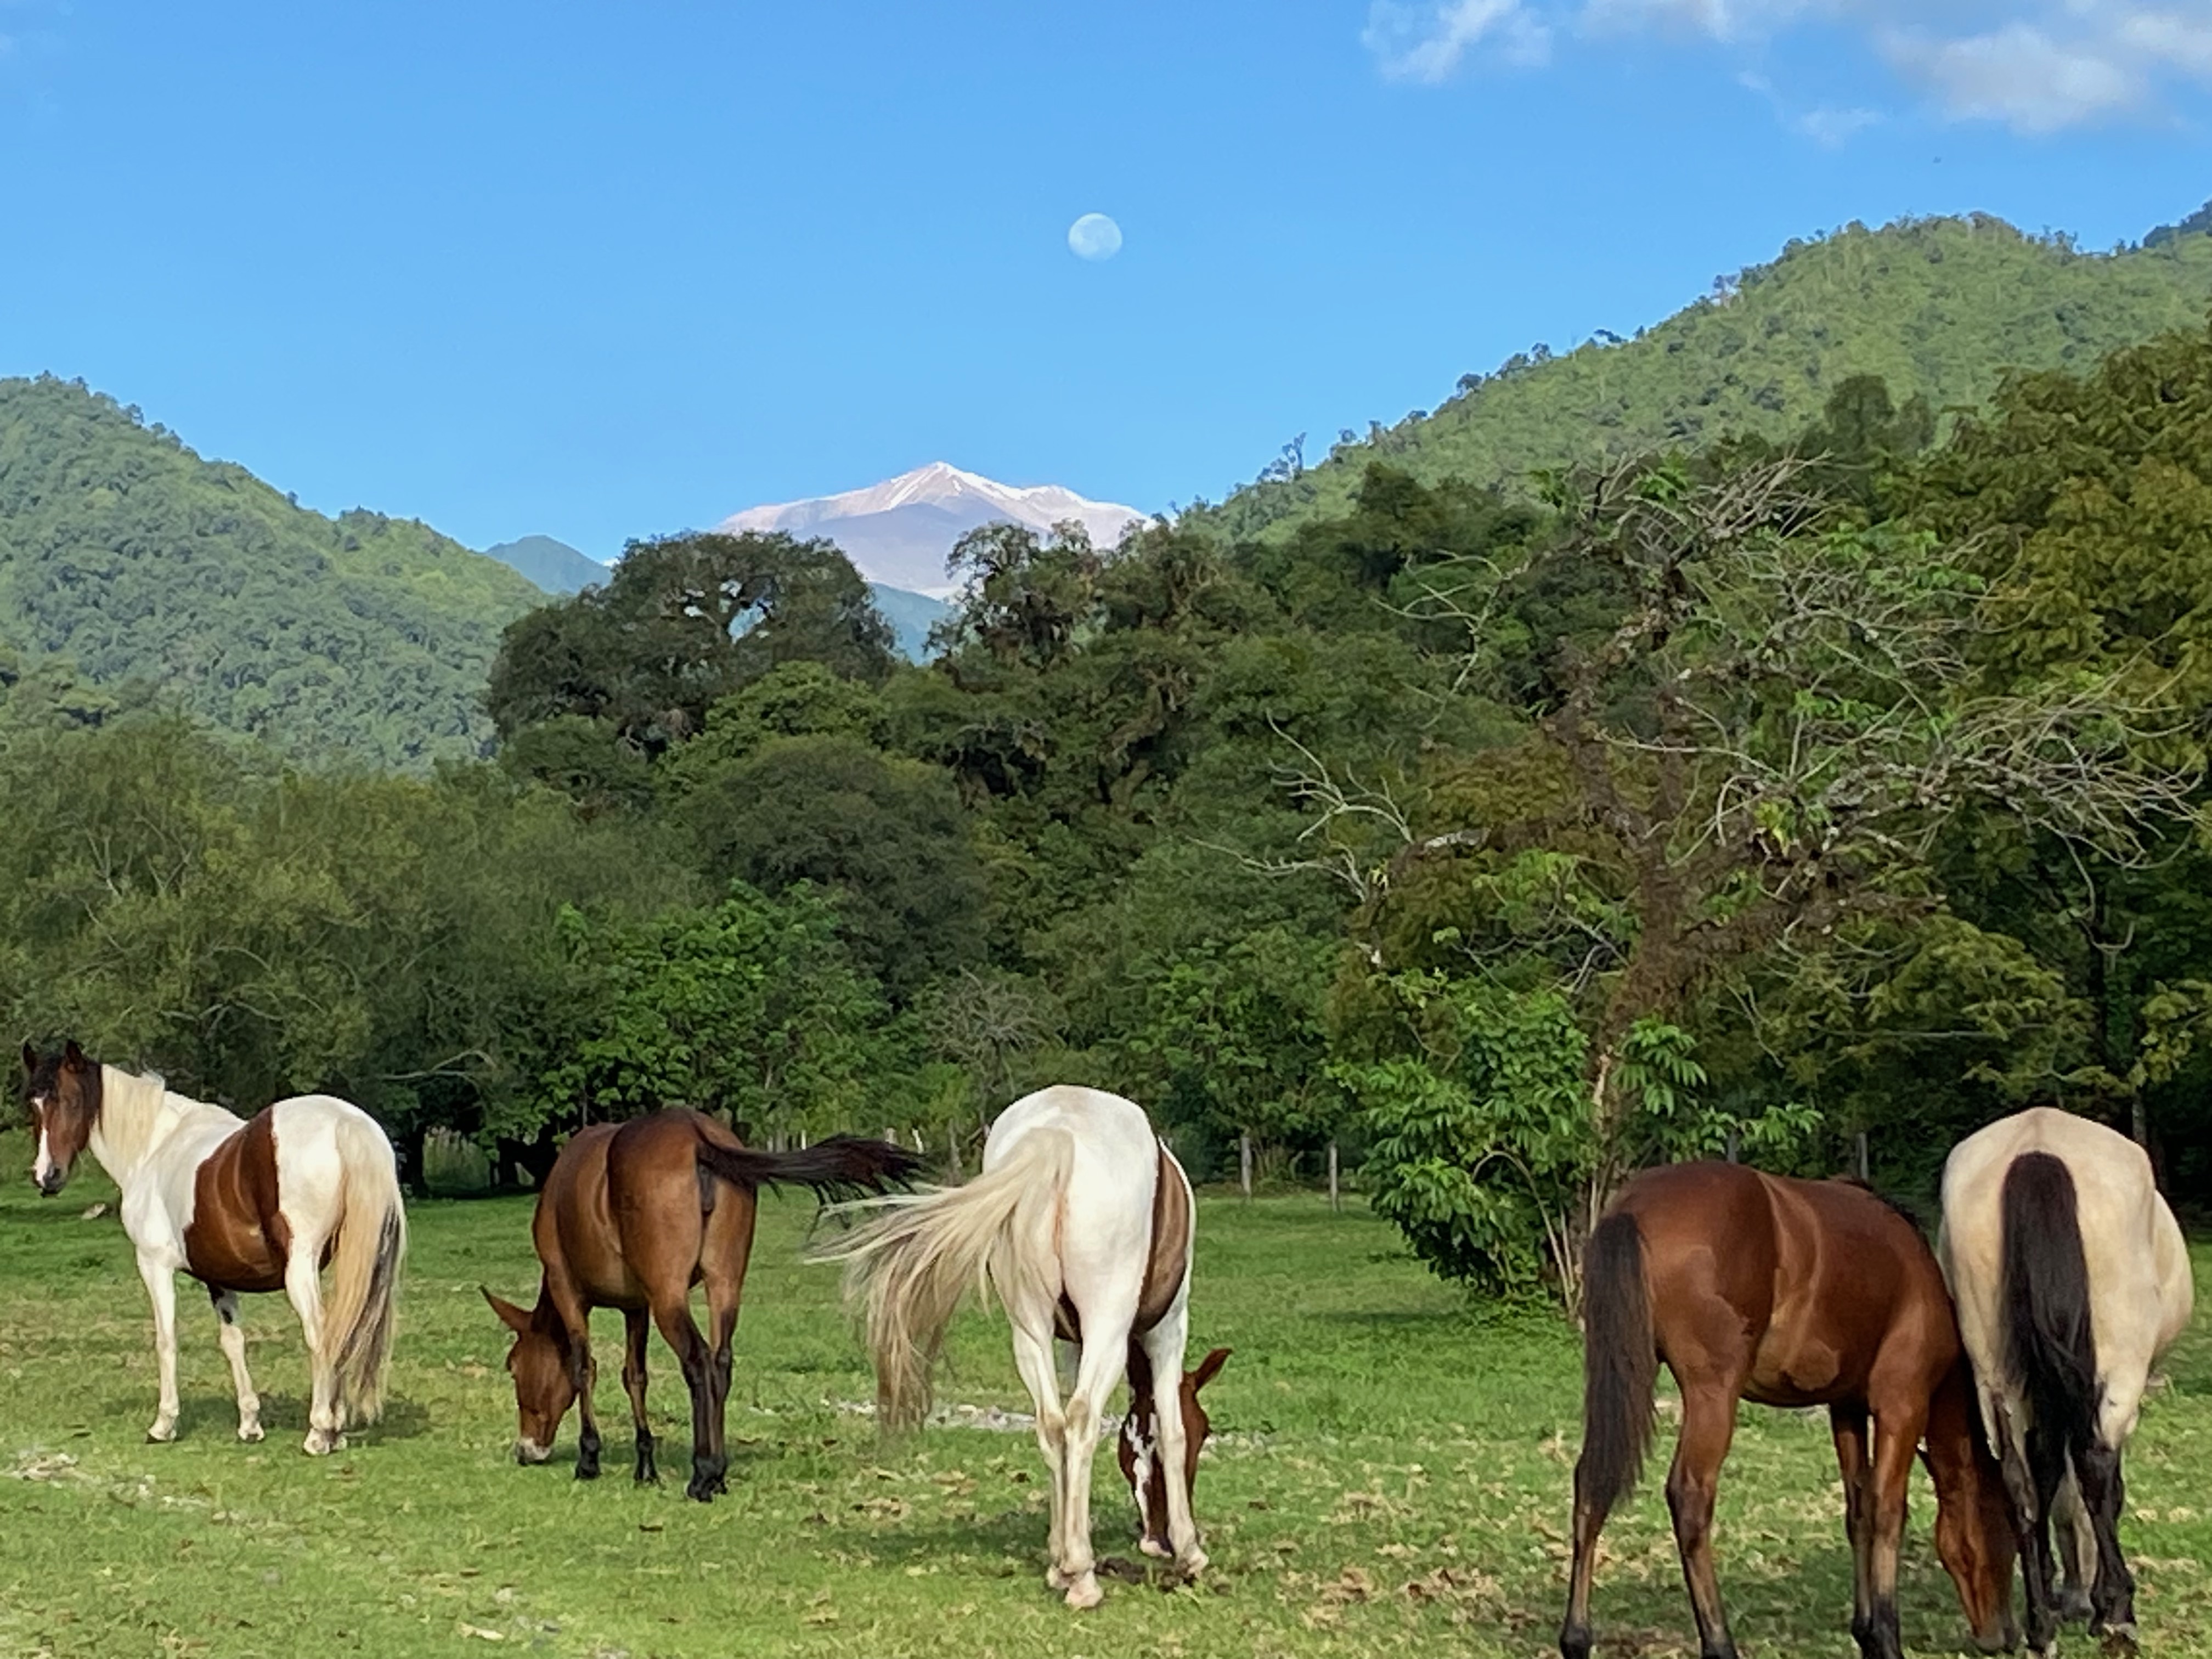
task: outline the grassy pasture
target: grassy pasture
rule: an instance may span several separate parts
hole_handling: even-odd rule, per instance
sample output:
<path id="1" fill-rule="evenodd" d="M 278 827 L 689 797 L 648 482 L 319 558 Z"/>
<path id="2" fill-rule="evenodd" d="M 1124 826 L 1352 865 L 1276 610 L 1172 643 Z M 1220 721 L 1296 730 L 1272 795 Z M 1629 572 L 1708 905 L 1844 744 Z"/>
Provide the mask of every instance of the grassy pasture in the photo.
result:
<path id="1" fill-rule="evenodd" d="M 58 1200 L 40 1201 L 21 1177 L 30 1155 L 19 1132 L 0 1142 L 0 1656 L 261 1655 L 868 1656 L 1529 1655 L 1553 1651 L 1580 1380 L 1572 1334 L 1543 1316 L 1485 1315 L 1427 1277 L 1374 1218 L 1306 1198 L 1200 1201 L 1198 1340 L 1237 1350 L 1208 1399 L 1218 1426 L 1198 1492 L 1213 1571 L 1194 1587 L 1111 1577 L 1102 1609 L 1071 1616 L 1042 1584 L 1043 1471 L 1027 1430 L 945 1426 L 888 1448 L 848 1407 L 871 1389 L 827 1272 L 796 1261 L 811 1204 L 768 1200 L 738 1336 L 731 1495 L 708 1507 L 680 1498 L 689 1419 L 673 1360 L 655 1340 L 653 1403 L 668 1485 L 632 1488 L 617 1318 L 602 1315 L 600 1395 L 608 1474 L 594 1486 L 572 1480 L 573 1416 L 554 1465 L 517 1468 L 503 1332 L 476 1294 L 480 1280 L 520 1300 L 534 1287 L 526 1200 L 421 1204 L 388 1419 L 328 1461 L 304 1457 L 304 1369 L 297 1328 L 280 1298 L 249 1298 L 245 1318 L 270 1441 L 242 1447 L 210 1313 L 180 1291 L 182 1437 L 167 1447 L 143 1441 L 155 1398 L 149 1312 L 118 1223 L 79 1213 L 113 1191 L 93 1168 Z M 1825 1419 L 1749 1408 L 1723 1480 L 1720 1542 L 1724 1591 L 1748 1654 L 1845 1656 L 1849 1570 Z M 2201 1323 L 2173 1358 L 2131 1452 L 2129 1522 L 2148 1654 L 2212 1653 L 2212 1336 Z M 1607 1655 L 1694 1654 L 1694 1637 L 1654 1478 L 1609 1528 L 1595 1610 Z M 1928 1540 L 1932 1500 L 1917 1476 L 1902 1599 L 1906 1643 L 1917 1653 L 1965 1652 L 1966 1627 Z M 957 1330 L 945 1399 L 961 1407 L 1025 1408 L 1000 1326 L 975 1314 Z M 1131 1511 L 1109 1456 L 1102 1455 L 1094 1504 L 1101 1554 L 1133 1559 Z"/>

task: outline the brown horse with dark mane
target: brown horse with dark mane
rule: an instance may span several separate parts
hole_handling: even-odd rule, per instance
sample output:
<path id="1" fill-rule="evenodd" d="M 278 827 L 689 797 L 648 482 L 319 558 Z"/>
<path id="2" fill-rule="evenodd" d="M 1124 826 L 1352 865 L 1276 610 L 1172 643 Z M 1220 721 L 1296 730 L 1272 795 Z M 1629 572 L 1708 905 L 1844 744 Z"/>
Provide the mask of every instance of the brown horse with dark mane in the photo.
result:
<path id="1" fill-rule="evenodd" d="M 1592 1646 L 1588 1606 L 1597 1537 L 1611 1508 L 1633 1486 L 1653 1433 L 1656 1370 L 1663 1360 L 1680 1386 L 1682 1424 L 1666 1491 L 1705 1659 L 1735 1659 L 1715 1572 L 1711 1533 L 1718 1473 L 1730 1444 L 1740 1398 L 1784 1407 L 1828 1407 L 1855 1570 L 1852 1632 L 1866 1659 L 1900 1659 L 1896 1580 L 1911 1464 L 1923 1437 L 1938 1507 L 1936 1540 L 1980 1648 L 1993 1652 L 2016 1640 L 2010 1589 L 2015 1542 L 2004 1485 L 1984 1436 L 1953 1307 L 1934 1255 L 1910 1219 L 1856 1182 L 1778 1178 L 1730 1164 L 1696 1163 L 1652 1170 L 1633 1179 L 1595 1229 L 1584 1255 L 1585 1355 L 1584 1445 L 1575 1471 L 1573 1565 L 1560 1649 L 1567 1659 L 1585 1659 Z"/>
<path id="2" fill-rule="evenodd" d="M 544 1270 L 537 1305 L 527 1311 L 484 1290 L 485 1298 L 517 1337 L 507 1363 L 514 1382 L 520 1419 L 517 1461 L 536 1464 L 550 1458 L 559 1424 L 572 1401 L 581 1402 L 577 1479 L 598 1477 L 601 1444 L 592 1401 L 597 1370 L 589 1348 L 588 1315 L 594 1307 L 621 1308 L 627 1328 L 623 1377 L 635 1425 L 635 1480 L 657 1480 L 653 1440 L 646 1417 L 646 1352 L 648 1314 L 677 1356 L 692 1399 L 693 1464 L 687 1495 L 703 1502 L 726 1489 L 725 1412 L 732 1376 L 731 1347 L 755 1228 L 757 1191 L 763 1184 L 799 1184 L 829 1200 L 879 1194 L 909 1180 L 921 1166 L 918 1157 L 889 1142 L 838 1135 L 798 1152 L 771 1153 L 749 1149 L 715 1118 L 678 1108 L 615 1125 L 592 1125 L 568 1139 L 542 1188 L 533 1221 L 533 1241 Z M 704 1282 L 710 1330 L 703 1335 L 690 1312 L 690 1290 Z"/>

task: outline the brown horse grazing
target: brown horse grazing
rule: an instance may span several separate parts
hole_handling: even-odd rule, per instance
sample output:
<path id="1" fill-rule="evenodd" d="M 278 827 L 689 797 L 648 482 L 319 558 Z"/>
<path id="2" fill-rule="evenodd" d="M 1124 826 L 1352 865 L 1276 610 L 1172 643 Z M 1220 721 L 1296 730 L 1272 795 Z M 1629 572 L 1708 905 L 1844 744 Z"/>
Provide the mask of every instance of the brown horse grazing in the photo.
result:
<path id="1" fill-rule="evenodd" d="M 635 1480 L 657 1480 L 653 1442 L 645 1414 L 647 1314 L 677 1355 L 691 1398 L 694 1462 L 687 1495 L 703 1502 L 726 1488 L 725 1409 L 731 1381 L 731 1346 L 753 1236 L 760 1185 L 801 1184 L 825 1199 L 878 1194 L 910 1179 L 921 1165 L 917 1156 L 888 1142 L 838 1135 L 799 1152 L 775 1154 L 747 1149 L 728 1128 L 699 1111 L 671 1109 L 621 1124 L 591 1126 L 568 1139 L 542 1188 L 533 1221 L 533 1241 L 544 1270 L 537 1305 L 527 1312 L 484 1290 L 486 1300 L 517 1337 L 507 1362 L 514 1382 L 520 1419 L 517 1461 L 544 1462 L 571 1401 L 581 1401 L 577 1479 L 598 1477 L 601 1443 L 592 1402 L 597 1370 L 589 1348 L 588 1315 L 594 1307 L 621 1308 L 627 1328 L 623 1379 L 635 1424 Z M 702 1335 L 690 1312 L 689 1291 L 704 1281 L 711 1333 Z"/>
<path id="2" fill-rule="evenodd" d="M 1663 1359 L 1680 1389 L 1682 1425 L 1666 1490 L 1705 1659 L 1735 1659 L 1713 1567 L 1711 1528 L 1718 1472 L 1730 1444 L 1739 1398 L 1786 1407 L 1828 1406 L 1854 1563 L 1853 1633 L 1866 1659 L 1900 1659 L 1896 1577 L 1910 1468 L 1923 1435 L 1938 1505 L 1936 1544 L 1981 1649 L 1995 1652 L 2016 1640 L 2010 1589 L 2015 1542 L 2003 1480 L 1984 1437 L 1950 1298 L 1933 1255 L 1913 1224 L 1881 1199 L 1856 1183 L 1782 1179 L 1727 1163 L 1696 1163 L 1652 1170 L 1632 1181 L 1595 1229 L 1584 1256 L 1585 1352 L 1584 1445 L 1576 1468 L 1572 1572 L 1560 1648 L 1566 1659 L 1585 1659 L 1591 1648 L 1589 1602 L 1595 1546 L 1608 1511 L 1633 1486 L 1651 1437 L 1656 1368 Z"/>

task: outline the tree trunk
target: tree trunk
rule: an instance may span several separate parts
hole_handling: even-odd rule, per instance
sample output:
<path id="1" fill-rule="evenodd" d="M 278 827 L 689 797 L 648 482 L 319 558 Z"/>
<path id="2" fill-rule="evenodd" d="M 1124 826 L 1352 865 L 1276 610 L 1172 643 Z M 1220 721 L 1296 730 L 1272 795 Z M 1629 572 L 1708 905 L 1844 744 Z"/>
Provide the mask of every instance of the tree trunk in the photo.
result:
<path id="1" fill-rule="evenodd" d="M 1253 1156 L 1251 1139 L 1249 1133 L 1240 1133 L 1239 1142 L 1240 1161 L 1240 1182 L 1243 1200 L 1249 1203 L 1253 1196 Z"/>
<path id="2" fill-rule="evenodd" d="M 1870 1182 L 1870 1164 L 1868 1132 L 1862 1130 L 1857 1133 L 1856 1142 L 1857 1176 L 1862 1182 Z"/>
<path id="3" fill-rule="evenodd" d="M 1340 1166 L 1339 1148 L 1335 1140 L 1332 1139 L 1328 1145 L 1328 1170 L 1329 1203 L 1333 1212 L 1340 1210 Z"/>
<path id="4" fill-rule="evenodd" d="M 959 1142 L 959 1128 L 957 1120 L 949 1120 L 947 1126 L 947 1143 L 949 1166 L 952 1179 L 957 1182 L 963 1178 L 963 1173 Z"/>

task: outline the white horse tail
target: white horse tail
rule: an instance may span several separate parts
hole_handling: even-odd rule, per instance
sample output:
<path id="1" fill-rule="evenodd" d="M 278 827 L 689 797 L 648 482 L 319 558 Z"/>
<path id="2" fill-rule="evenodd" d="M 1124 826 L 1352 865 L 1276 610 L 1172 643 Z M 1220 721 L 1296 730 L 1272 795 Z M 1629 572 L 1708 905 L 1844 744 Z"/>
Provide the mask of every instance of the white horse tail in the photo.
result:
<path id="1" fill-rule="evenodd" d="M 2096 1443 L 2101 1391 L 2090 1310 L 2090 1288 L 2075 1182 L 2066 1164 L 2047 1152 L 2027 1152 L 2016 1158 L 2006 1171 L 2001 1190 L 2001 1293 L 2005 1329 L 2003 1352 L 2010 1383 L 2028 1401 L 2033 1424 L 2077 1458 Z"/>
<path id="2" fill-rule="evenodd" d="M 1008 1308 L 1053 1304 L 1061 1291 L 1057 1269 L 1060 1213 L 1074 1156 L 1074 1138 L 1064 1128 L 1042 1127 L 1022 1136 L 1002 1162 L 963 1186 L 866 1202 L 884 1212 L 819 1252 L 816 1259 L 844 1261 L 846 1300 L 860 1304 L 877 1374 L 878 1422 L 893 1430 L 918 1426 L 932 1404 L 932 1371 L 946 1329 L 970 1283 L 987 1292 L 992 1285 Z"/>
<path id="3" fill-rule="evenodd" d="M 343 1212 L 331 1261 L 331 1291 L 325 1308 L 325 1338 L 337 1376 L 338 1403 L 345 1421 L 369 1424 L 380 1416 L 394 1329 L 398 1282 L 406 1246 L 406 1222 L 392 1148 L 380 1127 L 367 1115 L 356 1112 L 341 1116 L 336 1130 L 342 1170 Z"/>

